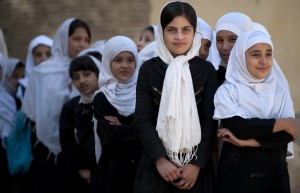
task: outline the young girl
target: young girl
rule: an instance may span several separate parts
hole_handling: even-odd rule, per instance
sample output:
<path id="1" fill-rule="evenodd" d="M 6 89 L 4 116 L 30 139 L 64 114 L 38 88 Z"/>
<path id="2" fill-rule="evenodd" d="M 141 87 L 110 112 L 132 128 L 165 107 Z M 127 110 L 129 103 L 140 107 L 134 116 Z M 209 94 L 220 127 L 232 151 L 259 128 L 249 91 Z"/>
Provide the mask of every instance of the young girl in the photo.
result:
<path id="1" fill-rule="evenodd" d="M 91 39 L 91 35 L 89 27 L 85 22 L 79 19 L 70 18 L 64 21 L 57 31 L 54 40 L 52 48 L 52 57 L 48 60 L 43 62 L 32 70 L 26 89 L 22 107 L 23 112 L 35 123 L 35 129 L 36 139 L 33 143 L 34 147 L 33 154 L 37 161 L 36 165 L 37 177 L 35 187 L 37 192 L 55 192 L 62 189 L 64 185 L 64 176 L 60 173 L 64 169 L 63 164 L 63 161 L 59 155 L 61 148 L 59 140 L 59 117 L 64 103 L 69 99 L 70 91 L 67 85 L 71 82 L 68 73 L 69 66 L 72 60 L 77 56 L 79 52 L 89 47 Z"/>
<path id="2" fill-rule="evenodd" d="M 227 65 L 229 56 L 238 36 L 242 33 L 246 31 L 253 30 L 254 28 L 252 21 L 248 16 L 242 13 L 238 12 L 231 12 L 222 16 L 218 21 L 215 27 L 213 40 L 210 52 L 210 55 L 208 60 L 212 62 L 215 67 L 216 65 L 218 81 L 218 85 L 220 85 L 224 82 Z"/>
<path id="3" fill-rule="evenodd" d="M 213 192 L 213 174 L 211 158 L 212 143 L 217 126 L 216 122 L 212 118 L 214 109 L 213 102 L 213 97 L 217 88 L 217 82 L 214 68 L 211 63 L 197 57 L 199 51 L 201 39 L 201 35 L 196 33 L 197 25 L 197 19 L 196 12 L 190 4 L 180 1 L 176 1 L 167 4 L 162 10 L 158 24 L 158 57 L 153 58 L 145 62 L 141 67 L 137 84 L 137 93 L 135 121 L 137 131 L 144 148 L 143 156 L 137 173 L 134 192 L 152 193 L 157 192 L 169 193 L 178 192 Z"/>
<path id="4" fill-rule="evenodd" d="M 68 170 L 68 179 L 66 179 L 67 189 L 68 192 L 78 192 L 76 193 L 90 192 L 91 185 L 93 174 L 96 168 L 95 147 L 93 126 L 93 107 L 92 102 L 95 91 L 98 90 L 98 80 L 100 64 L 99 60 L 92 56 L 84 55 L 74 59 L 70 64 L 69 73 L 73 83 L 79 92 L 80 96 L 75 97 L 64 104 L 60 118 L 60 141 L 62 148 L 62 154 L 66 163 L 66 166 Z"/>
<path id="5" fill-rule="evenodd" d="M 97 168 L 94 184 L 93 192 L 110 193 L 116 193 L 120 192 L 127 193 L 132 193 L 136 170 L 141 156 L 142 148 L 137 135 L 133 127 L 133 116 L 135 108 L 136 96 L 136 82 L 138 74 L 137 69 L 137 52 L 135 43 L 129 38 L 122 36 L 115 36 L 107 41 L 105 45 L 99 79 L 100 90 L 96 95 L 93 102 L 94 106 L 94 115 L 97 122 L 97 132 L 101 142 L 102 148 L 102 153 Z"/>
<path id="6" fill-rule="evenodd" d="M 249 31 L 239 36 L 229 58 L 225 82 L 219 88 L 215 96 L 215 109 L 214 118 L 222 121 L 224 128 L 219 130 L 217 136 L 224 140 L 218 170 L 218 192 L 223 193 L 254 193 L 273 192 L 290 193 L 289 177 L 286 159 L 287 148 L 287 144 L 298 136 L 299 123 L 295 117 L 292 100 L 291 99 L 287 82 L 280 68 L 273 58 L 273 45 L 269 36 L 261 32 L 255 31 Z"/>
<path id="7" fill-rule="evenodd" d="M 213 32 L 211 28 L 207 22 L 201 18 L 197 18 L 198 30 L 199 34 L 200 32 L 202 36 L 201 42 L 201 46 L 199 50 L 199 57 L 205 60 L 206 60 L 209 54 L 209 50 L 211 45 L 211 43 L 213 36 Z"/>
<path id="8" fill-rule="evenodd" d="M 138 42 L 137 43 L 137 47 L 139 53 L 145 46 L 146 46 L 150 43 L 156 40 L 157 38 L 157 27 L 153 25 L 150 25 L 148 26 L 142 31 Z"/>

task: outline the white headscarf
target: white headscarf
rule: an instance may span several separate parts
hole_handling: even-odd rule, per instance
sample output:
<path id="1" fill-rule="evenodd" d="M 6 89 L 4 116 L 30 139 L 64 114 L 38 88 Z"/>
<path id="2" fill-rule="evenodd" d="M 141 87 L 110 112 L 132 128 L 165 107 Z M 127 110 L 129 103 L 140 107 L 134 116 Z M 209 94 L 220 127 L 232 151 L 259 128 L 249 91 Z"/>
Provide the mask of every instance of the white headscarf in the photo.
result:
<path id="1" fill-rule="evenodd" d="M 242 13 L 238 12 L 230 12 L 221 17 L 218 21 L 215 27 L 213 34 L 213 38 L 212 43 L 209 54 L 208 59 L 214 66 L 217 70 L 220 63 L 221 65 L 221 59 L 218 52 L 216 44 L 216 35 L 218 31 L 225 30 L 230 31 L 238 36 L 245 31 L 254 30 L 254 28 L 251 18 L 246 15 Z M 227 64 L 222 63 L 226 68 Z"/>
<path id="2" fill-rule="evenodd" d="M 257 79 L 252 77 L 248 71 L 246 66 L 245 51 L 257 43 L 267 43 L 273 47 L 271 40 L 266 34 L 256 31 L 250 31 L 241 35 L 234 46 L 229 59 L 226 75 L 226 81 L 220 86 L 215 95 L 214 102 L 215 106 L 214 119 L 223 119 L 235 116 L 239 116 L 246 119 L 249 118 L 259 118 L 263 119 L 278 118 L 284 118 L 295 117 L 292 100 L 289 91 L 286 79 L 279 66 L 273 59 L 273 65 L 272 69 L 267 77 L 263 79 Z"/>
<path id="3" fill-rule="evenodd" d="M 52 47 L 53 41 L 52 39 L 45 35 L 40 35 L 31 40 L 31 41 L 28 47 L 27 55 L 26 60 L 26 70 L 25 77 L 19 81 L 22 85 L 26 87 L 28 80 L 28 79 L 30 75 L 32 70 L 37 64 L 35 64 L 33 55 L 33 51 L 37 46 L 42 45 L 46 46 L 50 48 Z"/>
<path id="4" fill-rule="evenodd" d="M 19 59 L 15 58 L 6 58 L 2 60 L 4 60 L 3 67 L 4 65 L 3 75 L 1 83 L 3 87 L 11 96 L 15 96 L 17 91 L 17 87 L 15 87 L 10 83 L 9 78 L 13 76 L 12 75 L 17 65 L 20 61 Z"/>
<path id="5" fill-rule="evenodd" d="M 7 92 L 0 83 L 0 136 L 2 140 L 5 138 L 7 138 L 11 132 L 15 122 L 16 116 L 16 106 L 14 98 L 9 94 Z M 0 50 L 0 65 L 2 69 L 2 72 L 5 71 L 4 58 Z M 2 73 L 1 82 L 3 78 L 4 77 L 4 73 Z"/>
<path id="6" fill-rule="evenodd" d="M 197 18 L 198 29 L 196 30 L 202 34 L 202 39 L 206 39 L 210 41 L 211 42 L 213 37 L 213 33 L 212 29 L 208 23 L 201 18 Z"/>
<path id="7" fill-rule="evenodd" d="M 64 104 L 69 98 L 70 92 L 68 88 L 70 81 L 68 71 L 71 59 L 68 55 L 68 48 L 69 26 L 74 20 L 73 18 L 65 20 L 57 31 L 54 40 L 52 48 L 52 57 L 48 60 L 43 62 L 33 69 L 28 83 L 23 101 L 22 111 L 32 120 L 35 121 L 37 138 L 49 149 L 49 151 L 57 155 L 61 150 L 59 139 L 59 121 L 61 110 Z"/>
<path id="8" fill-rule="evenodd" d="M 166 149 L 168 156 L 173 163 L 179 166 L 185 165 L 194 157 L 197 150 L 197 146 L 201 140 L 201 129 L 195 97 L 194 93 L 193 84 L 188 61 L 198 55 L 201 44 L 201 34 L 195 33 L 192 45 L 191 47 L 185 55 L 181 55 L 174 58 L 166 46 L 164 42 L 163 32 L 160 20 L 159 18 L 158 25 L 158 55 L 168 66 L 165 77 L 163 87 L 157 122 L 156 129 L 161 140 L 162 140 L 163 144 Z"/>
<path id="9" fill-rule="evenodd" d="M 126 83 L 122 83 L 117 80 L 112 74 L 110 66 L 112 61 L 120 52 L 127 51 L 131 52 L 135 58 L 136 65 L 138 61 L 137 56 L 137 49 L 136 45 L 132 40 L 127 37 L 123 36 L 116 36 L 111 38 L 105 43 L 104 52 L 102 60 L 102 65 L 100 70 L 99 81 L 100 90 L 99 91 L 104 93 L 110 104 L 116 108 L 120 114 L 124 116 L 128 116 L 135 112 L 136 90 L 136 84 L 138 73 L 137 69 L 140 67 L 136 66 L 135 73 Z"/>

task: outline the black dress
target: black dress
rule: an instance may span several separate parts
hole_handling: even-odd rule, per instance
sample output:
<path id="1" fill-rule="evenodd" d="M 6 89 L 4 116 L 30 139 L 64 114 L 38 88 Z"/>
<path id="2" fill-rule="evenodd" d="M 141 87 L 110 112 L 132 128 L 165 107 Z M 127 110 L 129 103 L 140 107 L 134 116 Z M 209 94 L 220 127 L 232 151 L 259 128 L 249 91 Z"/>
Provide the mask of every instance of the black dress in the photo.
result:
<path id="1" fill-rule="evenodd" d="M 270 193 L 290 193 L 289 177 L 286 159 L 287 145 L 292 140 L 292 136 L 291 136 L 285 132 L 272 133 L 273 128 L 275 123 L 275 119 L 259 119 L 255 118 L 251 119 L 244 119 L 240 117 L 231 117 L 233 118 L 223 119 L 222 122 L 224 127 L 230 129 L 237 138 L 242 139 L 255 139 L 260 143 L 262 147 L 238 147 L 230 143 L 224 142 L 219 163 L 217 187 L 219 193 Z"/>
<path id="2" fill-rule="evenodd" d="M 135 125 L 144 148 L 143 156 L 140 164 L 138 170 L 135 183 L 135 193 L 163 193 L 186 192 L 209 193 L 213 192 L 214 184 L 213 171 L 211 157 L 212 148 L 218 123 L 212 119 L 214 108 L 213 100 L 217 87 L 217 79 L 215 70 L 211 63 L 196 57 L 189 61 L 194 90 L 201 127 L 202 137 L 196 154 L 198 158 L 194 158 L 190 163 L 198 166 L 201 168 L 196 182 L 193 188 L 189 190 L 182 190 L 178 189 L 170 183 L 165 181 L 160 175 L 156 168 L 156 161 L 162 157 L 167 157 L 166 150 L 161 141 L 156 130 L 156 125 L 162 89 L 167 66 L 158 56 L 145 62 L 140 69 L 137 85 L 137 91 Z"/>
<path id="3" fill-rule="evenodd" d="M 96 168 L 96 162 L 94 146 L 93 120 L 93 110 L 92 103 L 86 104 L 79 103 L 80 96 L 78 96 L 65 103 L 63 107 L 60 119 L 60 140 L 62 148 L 62 154 L 66 165 L 68 178 L 65 180 L 66 190 L 69 192 L 79 193 L 90 192 L 91 190 L 91 184 L 86 183 L 86 182 L 79 174 L 79 169 L 87 169 L 91 171 L 93 178 L 93 174 Z"/>
<path id="4" fill-rule="evenodd" d="M 133 127 L 133 115 L 126 117 L 119 114 L 116 108 L 111 105 L 103 93 L 99 92 L 94 99 L 94 117 L 98 120 L 97 127 L 97 132 L 101 142 L 102 148 L 102 153 L 97 168 L 93 185 L 93 193 L 132 193 L 136 172 L 142 153 L 142 148 L 137 135 Z M 111 125 L 109 123 L 103 116 L 112 116 L 117 117 L 122 125 L 117 126 Z"/>

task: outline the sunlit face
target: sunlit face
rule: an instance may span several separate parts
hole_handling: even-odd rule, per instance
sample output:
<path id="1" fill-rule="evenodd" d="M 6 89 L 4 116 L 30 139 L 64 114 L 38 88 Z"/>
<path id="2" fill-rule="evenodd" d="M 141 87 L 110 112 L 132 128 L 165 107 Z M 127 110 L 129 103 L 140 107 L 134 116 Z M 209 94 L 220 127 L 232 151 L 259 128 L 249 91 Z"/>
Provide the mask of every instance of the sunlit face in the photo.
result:
<path id="1" fill-rule="evenodd" d="M 222 30 L 218 32 L 217 31 L 216 38 L 216 43 L 219 54 L 222 60 L 227 64 L 228 62 L 229 56 L 232 49 L 236 41 L 238 36 L 234 33 L 230 31 L 226 30 Z"/>
<path id="2" fill-rule="evenodd" d="M 211 41 L 207 39 L 201 39 L 201 46 L 199 50 L 199 57 L 205 60 L 206 60 L 209 54 L 209 49 L 211 45 Z"/>
<path id="3" fill-rule="evenodd" d="M 144 30 L 141 34 L 140 38 L 137 44 L 137 47 L 139 53 L 146 45 L 147 45 L 151 42 L 154 41 L 154 36 L 152 32 L 148 30 Z"/>
<path id="4" fill-rule="evenodd" d="M 95 72 L 87 70 L 86 71 L 82 70 L 79 71 L 73 72 L 72 73 L 72 77 L 73 75 L 72 81 L 73 83 L 80 93 L 87 95 L 94 93 L 98 88 L 98 78 Z"/>
<path id="5" fill-rule="evenodd" d="M 35 65 L 37 65 L 46 60 L 50 58 L 51 54 L 51 48 L 47 46 L 43 45 L 41 45 L 41 44 L 37 46 L 33 49 L 32 54 L 33 54 L 33 58 Z"/>
<path id="6" fill-rule="evenodd" d="M 186 54 L 190 48 L 193 42 L 194 35 L 194 31 L 193 27 L 190 23 L 186 18 L 185 16 L 177 16 L 165 27 L 163 31 L 164 37 L 164 41 L 166 46 L 169 50 L 173 57 L 180 55 Z"/>
<path id="7" fill-rule="evenodd" d="M 75 29 L 74 33 L 70 36 L 69 35 L 68 42 L 68 54 L 71 59 L 75 59 L 79 52 L 80 52 L 83 50 L 88 48 L 90 43 L 90 39 L 88 34 L 86 30 L 82 27 L 78 27 L 80 28 Z"/>
<path id="8" fill-rule="evenodd" d="M 134 74 L 136 66 L 136 63 L 134 55 L 131 52 L 127 51 L 122 51 L 124 52 L 120 52 L 112 61 L 110 65 L 110 68 L 113 75 L 117 80 L 124 83 L 130 79 Z"/>
<path id="9" fill-rule="evenodd" d="M 273 57 L 272 48 L 269 44 L 263 43 L 258 43 L 249 48 L 245 53 L 247 70 L 248 70 L 252 77 L 258 79 L 263 79 L 267 77 L 270 72 L 272 68 L 273 62 Z"/>
<path id="10" fill-rule="evenodd" d="M 16 67 L 11 76 L 11 77 L 8 78 L 8 80 L 12 86 L 16 88 L 18 85 L 19 79 L 20 79 L 24 78 L 25 74 L 25 67 L 21 66 L 23 67 Z"/>

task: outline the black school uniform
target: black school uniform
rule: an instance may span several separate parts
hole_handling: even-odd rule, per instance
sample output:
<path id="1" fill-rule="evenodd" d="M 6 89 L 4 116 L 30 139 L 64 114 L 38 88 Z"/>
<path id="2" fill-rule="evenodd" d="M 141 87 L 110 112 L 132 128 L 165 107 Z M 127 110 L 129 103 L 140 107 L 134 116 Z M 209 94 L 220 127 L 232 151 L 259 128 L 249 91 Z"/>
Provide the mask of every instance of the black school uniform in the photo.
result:
<path id="1" fill-rule="evenodd" d="M 79 103 L 80 96 L 79 96 L 72 99 L 65 104 L 62 111 L 60 121 L 60 140 L 62 148 L 62 154 L 65 161 L 66 166 L 68 175 L 68 179 L 66 179 L 66 187 L 69 192 L 77 192 L 79 193 L 90 192 L 91 184 L 87 184 L 83 178 L 79 174 L 79 169 L 90 169 L 93 178 L 93 173 L 95 170 L 96 165 L 96 161 L 94 147 L 94 141 L 93 124 L 92 120 L 93 116 L 93 112 L 92 103 L 86 104 Z"/>
<path id="2" fill-rule="evenodd" d="M 275 119 L 244 119 L 240 117 L 234 117 L 222 120 L 224 127 L 230 129 L 237 138 L 244 139 L 254 138 L 260 143 L 262 147 L 239 147 L 225 141 L 222 148 L 218 171 L 218 181 L 217 185 L 218 189 L 218 193 L 281 193 L 290 193 L 289 177 L 286 158 L 287 144 L 292 140 L 292 136 L 284 132 L 272 133 L 275 122 Z"/>
<path id="3" fill-rule="evenodd" d="M 135 184 L 135 193 L 172 193 L 176 192 L 199 193 L 212 193 L 214 188 L 214 181 L 211 157 L 212 148 L 217 128 L 217 122 L 212 119 L 214 108 L 213 100 L 217 87 L 217 79 L 215 70 L 211 63 L 197 57 L 195 57 L 189 61 L 195 96 L 201 126 L 202 138 L 196 153 L 197 158 L 193 158 L 190 163 L 198 166 L 201 168 L 196 182 L 193 188 L 189 190 L 180 190 L 170 183 L 165 181 L 158 172 L 156 166 L 156 161 L 162 157 L 167 157 L 166 150 L 161 141 L 156 130 L 156 125 L 159 108 L 161 94 L 167 66 L 158 56 L 145 62 L 140 69 L 137 85 L 136 113 L 135 122 L 139 137 L 144 147 L 144 153 L 138 169 Z"/>
<path id="4" fill-rule="evenodd" d="M 137 135 L 133 127 L 133 114 L 127 117 L 119 114 L 116 108 L 111 105 L 103 93 L 99 92 L 94 99 L 94 113 L 95 117 L 98 121 L 97 128 L 97 132 L 101 142 L 102 148 L 102 153 L 97 167 L 93 189 L 93 193 L 132 193 L 133 191 L 134 180 L 138 164 L 140 160 L 142 152 L 142 148 Z M 112 116 L 117 117 L 122 125 L 117 126 L 111 125 L 109 123 L 103 116 Z"/>

